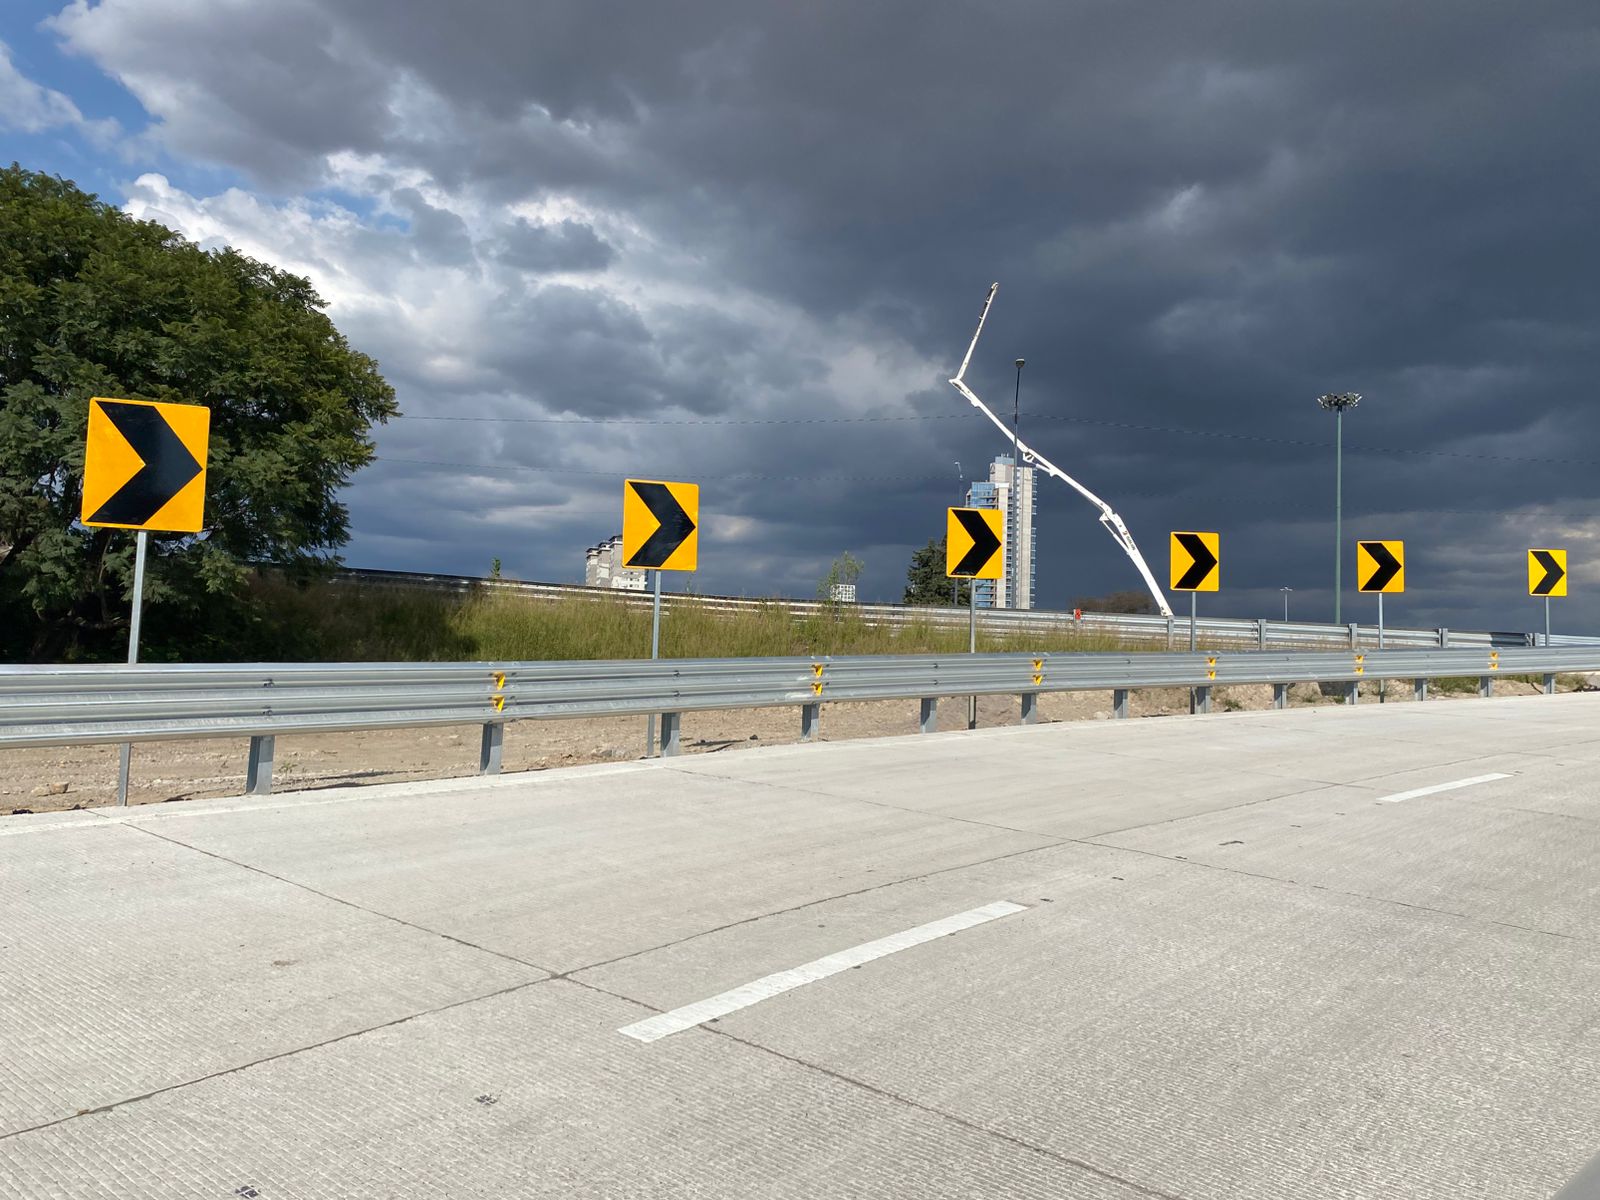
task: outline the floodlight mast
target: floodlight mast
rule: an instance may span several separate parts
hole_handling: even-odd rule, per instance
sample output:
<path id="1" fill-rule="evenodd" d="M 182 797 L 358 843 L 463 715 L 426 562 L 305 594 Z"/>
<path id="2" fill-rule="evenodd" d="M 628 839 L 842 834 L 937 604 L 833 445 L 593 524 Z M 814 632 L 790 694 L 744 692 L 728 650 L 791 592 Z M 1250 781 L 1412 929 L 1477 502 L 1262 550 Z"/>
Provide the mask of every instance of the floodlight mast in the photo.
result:
<path id="1" fill-rule="evenodd" d="M 1099 520 L 1137 568 L 1161 614 L 1170 617 L 1173 613 L 1126 525 L 1110 505 L 1028 445 L 1017 441 L 1017 449 L 1022 457 L 1050 475 L 1063 481 L 1100 510 Z M 1011 441 L 1011 435 L 1004 423 L 967 385 L 964 378 L 982 331 L 999 284 L 992 283 L 985 300 L 976 331 L 957 374 L 948 381 L 971 404 L 985 415 Z"/>

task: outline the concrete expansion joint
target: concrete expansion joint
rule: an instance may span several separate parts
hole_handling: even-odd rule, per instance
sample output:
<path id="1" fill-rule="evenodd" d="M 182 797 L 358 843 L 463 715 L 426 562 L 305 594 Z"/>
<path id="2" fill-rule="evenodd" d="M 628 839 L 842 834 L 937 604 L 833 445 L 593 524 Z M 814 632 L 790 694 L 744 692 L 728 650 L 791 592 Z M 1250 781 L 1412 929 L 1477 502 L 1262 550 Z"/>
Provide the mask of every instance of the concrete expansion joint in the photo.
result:
<path id="1" fill-rule="evenodd" d="M 1390 907 L 1449 918 L 1464 922 L 1585 944 L 1600 943 L 1600 939 L 1513 923 L 1391 898 L 1331 887 L 1244 869 L 1090 839 L 1069 839 L 1079 844 L 1128 853 L 1191 867 L 1265 881 L 1289 887 L 1330 894 Z M 1094 838 L 1117 836 L 1105 833 Z"/>
<path id="2" fill-rule="evenodd" d="M 552 976 L 557 973 L 539 964 L 520 958 L 358 903 L 264 869 L 194 845 L 138 825 L 132 825 L 136 830 L 159 840 L 302 891 L 328 901 L 430 936 L 456 944 L 465 948 Z"/>
<path id="3" fill-rule="evenodd" d="M 1068 840 L 1047 832 L 1004 825 L 972 818 L 964 818 L 890 803 L 886 801 L 869 799 L 765 780 L 745 780 L 746 786 L 759 787 L 769 790 L 826 799 L 840 803 L 860 804 L 870 807 L 905 813 L 931 820 L 944 821 L 1049 840 L 1036 849 L 1044 849 L 1063 844 Z M 697 772 L 683 771 L 688 776 L 699 777 Z"/>
<path id="4" fill-rule="evenodd" d="M 1111 1182 L 1154 1200 L 1187 1200 L 1182 1195 L 1139 1182 L 1088 1162 L 1044 1147 L 937 1107 L 922 1103 L 901 1094 L 815 1062 L 790 1054 L 708 1024 L 698 1027 L 706 1032 L 776 1058 L 799 1068 L 817 1073 L 880 1098 L 958 1126 L 970 1132 L 1002 1142 L 1010 1146 Z"/>
<path id="5" fill-rule="evenodd" d="M 550 981 L 542 978 L 523 981 L 477 995 L 464 998 L 324 1039 L 259 1057 L 255 1059 L 120 1099 L 24 1128 L 0 1132 L 0 1142 L 63 1125 L 87 1116 L 102 1114 L 218 1079 L 242 1073 L 258 1067 L 406 1024 L 412 1021 L 521 991 Z"/>

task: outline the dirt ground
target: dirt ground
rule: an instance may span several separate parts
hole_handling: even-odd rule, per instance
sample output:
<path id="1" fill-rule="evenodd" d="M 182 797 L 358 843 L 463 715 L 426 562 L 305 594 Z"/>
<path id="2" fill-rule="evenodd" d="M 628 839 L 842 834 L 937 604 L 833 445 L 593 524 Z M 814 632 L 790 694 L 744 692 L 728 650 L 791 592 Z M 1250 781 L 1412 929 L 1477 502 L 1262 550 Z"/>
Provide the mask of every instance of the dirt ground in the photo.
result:
<path id="1" fill-rule="evenodd" d="M 466 776 L 476 772 L 480 728 L 476 725 L 278 737 L 273 788 L 275 792 Z M 0 751 L 0 814 L 52 811 L 109 804 L 115 801 L 118 749 L 114 745 Z M 243 793 L 248 739 L 219 738 L 134 746 L 129 801 L 138 805 Z M 639 758 L 645 755 L 645 717 L 521 721 L 506 726 L 502 768 L 509 772 Z M 799 739 L 798 708 L 685 713 L 681 737 L 685 753 L 719 753 L 753 746 L 791 743 Z M 919 724 L 917 700 L 824 704 L 820 740 L 831 741 L 915 733 Z M 1046 693 L 1039 702 L 1042 722 L 1111 719 L 1111 692 Z M 1188 692 L 1182 688 L 1132 692 L 1130 716 L 1149 718 L 1188 712 Z M 1260 710 L 1272 706 L 1270 684 L 1217 688 L 1212 712 Z M 979 727 L 1016 724 L 1020 713 L 1016 696 L 979 697 Z M 948 698 L 940 701 L 940 727 L 957 730 L 966 724 L 966 698 Z M 1339 703 L 1312 684 L 1296 684 L 1290 692 L 1293 705 Z M 1533 694 L 1537 687 L 1504 678 L 1496 682 L 1496 695 Z M 1387 689 L 1387 702 L 1411 703 L 1410 681 L 1394 681 Z M 1362 685 L 1362 703 L 1377 702 L 1375 680 Z M 1429 701 L 1471 698 L 1433 691 Z"/>

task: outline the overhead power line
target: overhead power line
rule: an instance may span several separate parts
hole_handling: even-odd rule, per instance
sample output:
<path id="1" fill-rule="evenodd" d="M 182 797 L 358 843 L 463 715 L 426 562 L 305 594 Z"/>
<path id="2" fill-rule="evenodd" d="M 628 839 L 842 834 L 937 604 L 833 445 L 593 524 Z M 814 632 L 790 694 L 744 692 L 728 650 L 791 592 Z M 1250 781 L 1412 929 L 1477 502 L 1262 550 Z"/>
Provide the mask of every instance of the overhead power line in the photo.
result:
<path id="1" fill-rule="evenodd" d="M 845 417 L 767 418 L 681 418 L 539 417 L 473 415 L 398 415 L 394 420 L 419 421 L 629 427 L 723 426 L 738 427 L 911 423 L 966 419 L 967 413 L 909 414 Z M 1144 433 L 1152 433 L 1321 450 L 1326 448 L 1324 441 L 1220 430 L 1196 429 L 1054 414 L 1029 415 L 1029 422 L 1058 422 Z M 1600 459 L 1516 455 L 1363 444 L 1352 444 L 1346 448 L 1352 452 L 1551 465 L 1600 466 Z"/>
<path id="2" fill-rule="evenodd" d="M 775 475 L 752 472 L 721 474 L 689 471 L 697 481 L 722 482 L 747 481 L 791 483 L 915 483 L 945 489 L 949 480 L 944 475 L 853 475 L 838 473 L 803 475 Z M 376 455 L 373 462 L 448 469 L 469 473 L 495 472 L 600 478 L 619 480 L 624 476 L 616 470 L 595 470 L 557 466 L 474 463 L 416 459 Z M 1406 512 L 1429 515 L 1453 515 L 1512 518 L 1530 515 L 1533 509 L 1417 509 L 1407 508 Z M 1170 488 L 1118 493 L 1123 497 L 1134 500 L 1169 499 L 1172 494 Z M 1283 504 L 1274 502 L 1273 512 L 1323 512 L 1322 506 L 1314 504 Z M 1213 501 L 1231 500 L 1250 501 L 1260 499 L 1257 493 L 1220 494 L 1207 492 L 1207 499 Z M 1580 503 L 1600 503 L 1599 499 Z"/>

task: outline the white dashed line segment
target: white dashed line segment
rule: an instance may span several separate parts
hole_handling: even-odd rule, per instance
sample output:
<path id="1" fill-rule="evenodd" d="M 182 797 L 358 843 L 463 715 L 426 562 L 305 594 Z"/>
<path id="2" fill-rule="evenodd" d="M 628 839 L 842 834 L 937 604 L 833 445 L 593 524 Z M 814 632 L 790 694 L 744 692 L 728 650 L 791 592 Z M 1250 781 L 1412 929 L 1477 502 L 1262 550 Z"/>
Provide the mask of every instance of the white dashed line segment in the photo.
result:
<path id="1" fill-rule="evenodd" d="M 720 994 L 620 1028 L 619 1033 L 643 1042 L 652 1042 L 852 968 L 942 937 L 1025 910 L 1027 906 L 1001 901 L 979 907 L 820 958 L 800 966 L 772 974 Z"/>

